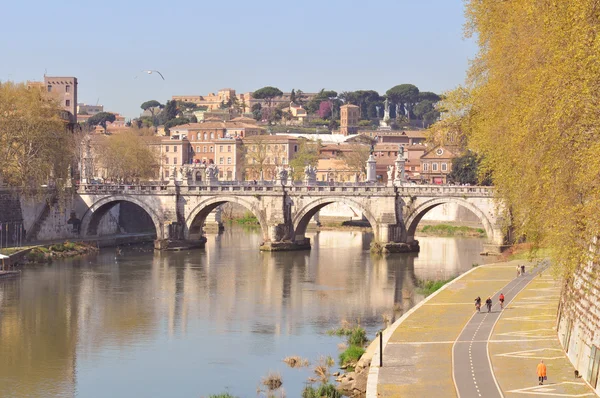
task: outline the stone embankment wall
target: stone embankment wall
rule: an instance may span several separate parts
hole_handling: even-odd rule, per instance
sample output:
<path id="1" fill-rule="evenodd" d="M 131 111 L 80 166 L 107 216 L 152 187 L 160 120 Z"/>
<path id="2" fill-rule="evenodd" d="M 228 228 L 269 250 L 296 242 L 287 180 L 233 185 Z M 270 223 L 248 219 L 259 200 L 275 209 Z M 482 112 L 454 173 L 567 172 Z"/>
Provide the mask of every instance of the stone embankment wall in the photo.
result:
<path id="1" fill-rule="evenodd" d="M 558 319 L 558 337 L 569 358 L 583 379 L 592 385 L 596 392 L 600 394 L 600 381 L 598 377 L 600 365 L 600 265 L 590 263 L 580 267 L 575 273 L 572 279 L 567 282 L 563 288 L 560 304 Z"/>

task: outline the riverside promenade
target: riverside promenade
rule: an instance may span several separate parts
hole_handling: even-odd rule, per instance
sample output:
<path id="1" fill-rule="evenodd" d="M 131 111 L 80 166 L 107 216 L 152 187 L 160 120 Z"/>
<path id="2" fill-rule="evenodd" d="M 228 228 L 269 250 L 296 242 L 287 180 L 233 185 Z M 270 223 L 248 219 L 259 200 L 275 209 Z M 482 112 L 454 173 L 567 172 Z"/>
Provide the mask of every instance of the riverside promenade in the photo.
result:
<path id="1" fill-rule="evenodd" d="M 384 332 L 383 367 L 379 368 L 379 352 L 375 353 L 371 365 L 367 387 L 367 397 L 458 397 L 462 398 L 481 397 L 592 397 L 597 396 L 583 379 L 574 377 L 574 369 L 561 347 L 555 329 L 560 286 L 545 266 L 515 261 L 480 266 L 473 269 L 448 284 L 411 310 Z M 545 361 L 548 371 L 548 380 L 540 387 L 535 368 L 541 359 Z M 516 265 L 526 263 L 526 275 L 516 277 Z M 474 300 L 479 295 L 482 299 L 482 313 L 475 313 Z M 485 301 L 488 296 L 493 298 L 492 313 L 487 312 Z M 501 311 L 498 299 L 500 292 L 505 294 L 505 308 Z"/>

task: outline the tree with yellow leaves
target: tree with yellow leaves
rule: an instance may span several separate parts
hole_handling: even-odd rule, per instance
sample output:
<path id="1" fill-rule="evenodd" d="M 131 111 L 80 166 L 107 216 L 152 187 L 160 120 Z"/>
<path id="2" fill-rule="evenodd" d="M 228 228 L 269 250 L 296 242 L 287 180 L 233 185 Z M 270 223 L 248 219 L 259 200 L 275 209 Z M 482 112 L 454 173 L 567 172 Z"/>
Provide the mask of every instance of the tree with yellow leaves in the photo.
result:
<path id="1" fill-rule="evenodd" d="M 600 3 L 596 0 L 578 0 L 560 1 L 538 0 L 501 1 L 495 0 L 466 0 L 466 33 L 477 40 L 480 51 L 470 67 L 466 86 L 447 94 L 441 106 L 450 110 L 434 130 L 434 138 L 445 128 L 461 133 L 468 147 L 482 157 L 484 170 L 491 173 L 500 199 L 505 203 L 516 232 L 535 245 L 551 248 L 556 263 L 565 276 L 569 276 L 578 265 L 598 260 L 598 250 L 588 250 L 593 239 L 599 235 L 600 215 L 600 132 L 598 121 L 600 114 Z"/>
<path id="2" fill-rule="evenodd" d="M 8 82 L 0 83 L 0 181 L 10 186 L 26 190 L 38 189 L 42 185 L 50 183 L 55 184 L 59 187 L 64 186 L 70 177 L 69 168 L 75 158 L 75 142 L 68 118 L 58 102 L 46 95 L 42 90 L 35 88 L 29 88 L 23 84 Z"/>

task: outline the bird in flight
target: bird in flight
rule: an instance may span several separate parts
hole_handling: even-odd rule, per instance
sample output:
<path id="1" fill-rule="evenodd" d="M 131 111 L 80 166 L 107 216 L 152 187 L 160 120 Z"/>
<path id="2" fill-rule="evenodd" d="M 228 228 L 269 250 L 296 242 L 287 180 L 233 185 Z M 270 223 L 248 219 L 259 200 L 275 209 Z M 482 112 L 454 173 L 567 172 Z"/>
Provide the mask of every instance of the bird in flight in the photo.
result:
<path id="1" fill-rule="evenodd" d="M 161 80 L 165 80 L 164 75 L 163 77 L 162 73 L 157 70 L 144 70 L 141 72 L 149 74 L 156 73 L 163 79 Z M 134 77 L 137 79 L 137 76 Z"/>

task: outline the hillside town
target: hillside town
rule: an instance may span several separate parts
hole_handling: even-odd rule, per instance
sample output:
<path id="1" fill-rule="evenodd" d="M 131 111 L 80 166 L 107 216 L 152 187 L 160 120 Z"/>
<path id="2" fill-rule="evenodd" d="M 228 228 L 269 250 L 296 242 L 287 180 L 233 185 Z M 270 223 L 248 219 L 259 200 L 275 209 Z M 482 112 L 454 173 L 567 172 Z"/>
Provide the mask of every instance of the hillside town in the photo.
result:
<path id="1" fill-rule="evenodd" d="M 430 184 L 448 184 L 453 161 L 461 153 L 461 148 L 450 140 L 444 145 L 434 145 L 428 141 L 425 126 L 440 117 L 434 106 L 439 97 L 433 93 L 420 93 L 416 87 L 408 84 L 397 86 L 384 97 L 373 91 L 344 93 L 323 90 L 319 93 L 305 93 L 300 90 L 285 93 L 274 87 L 266 87 L 251 93 L 236 93 L 235 89 L 228 88 L 204 95 L 175 95 L 163 105 L 155 100 L 144 102 L 140 117 L 128 120 L 118 112 L 109 112 L 101 105 L 78 103 L 78 79 L 74 77 L 60 77 L 44 76 L 44 82 L 27 82 L 27 86 L 43 89 L 61 104 L 75 129 L 83 133 L 79 173 L 82 181 L 91 183 L 123 179 L 168 180 L 182 168 L 197 182 L 203 181 L 205 168 L 213 164 L 217 166 L 219 181 L 266 181 L 275 180 L 277 167 L 289 168 L 297 173 L 308 164 L 316 168 L 316 181 L 334 183 L 365 181 L 365 162 L 372 153 L 376 163 L 377 181 L 385 184 L 393 178 L 389 172 L 400 153 L 404 160 L 404 175 L 407 183 Z M 155 166 L 150 173 L 113 172 L 111 156 L 102 156 L 102 147 L 119 135 L 130 144 L 145 145 L 153 151 L 155 158 L 139 159 Z M 392 91 L 397 88 L 407 91 L 403 96 Z"/>

